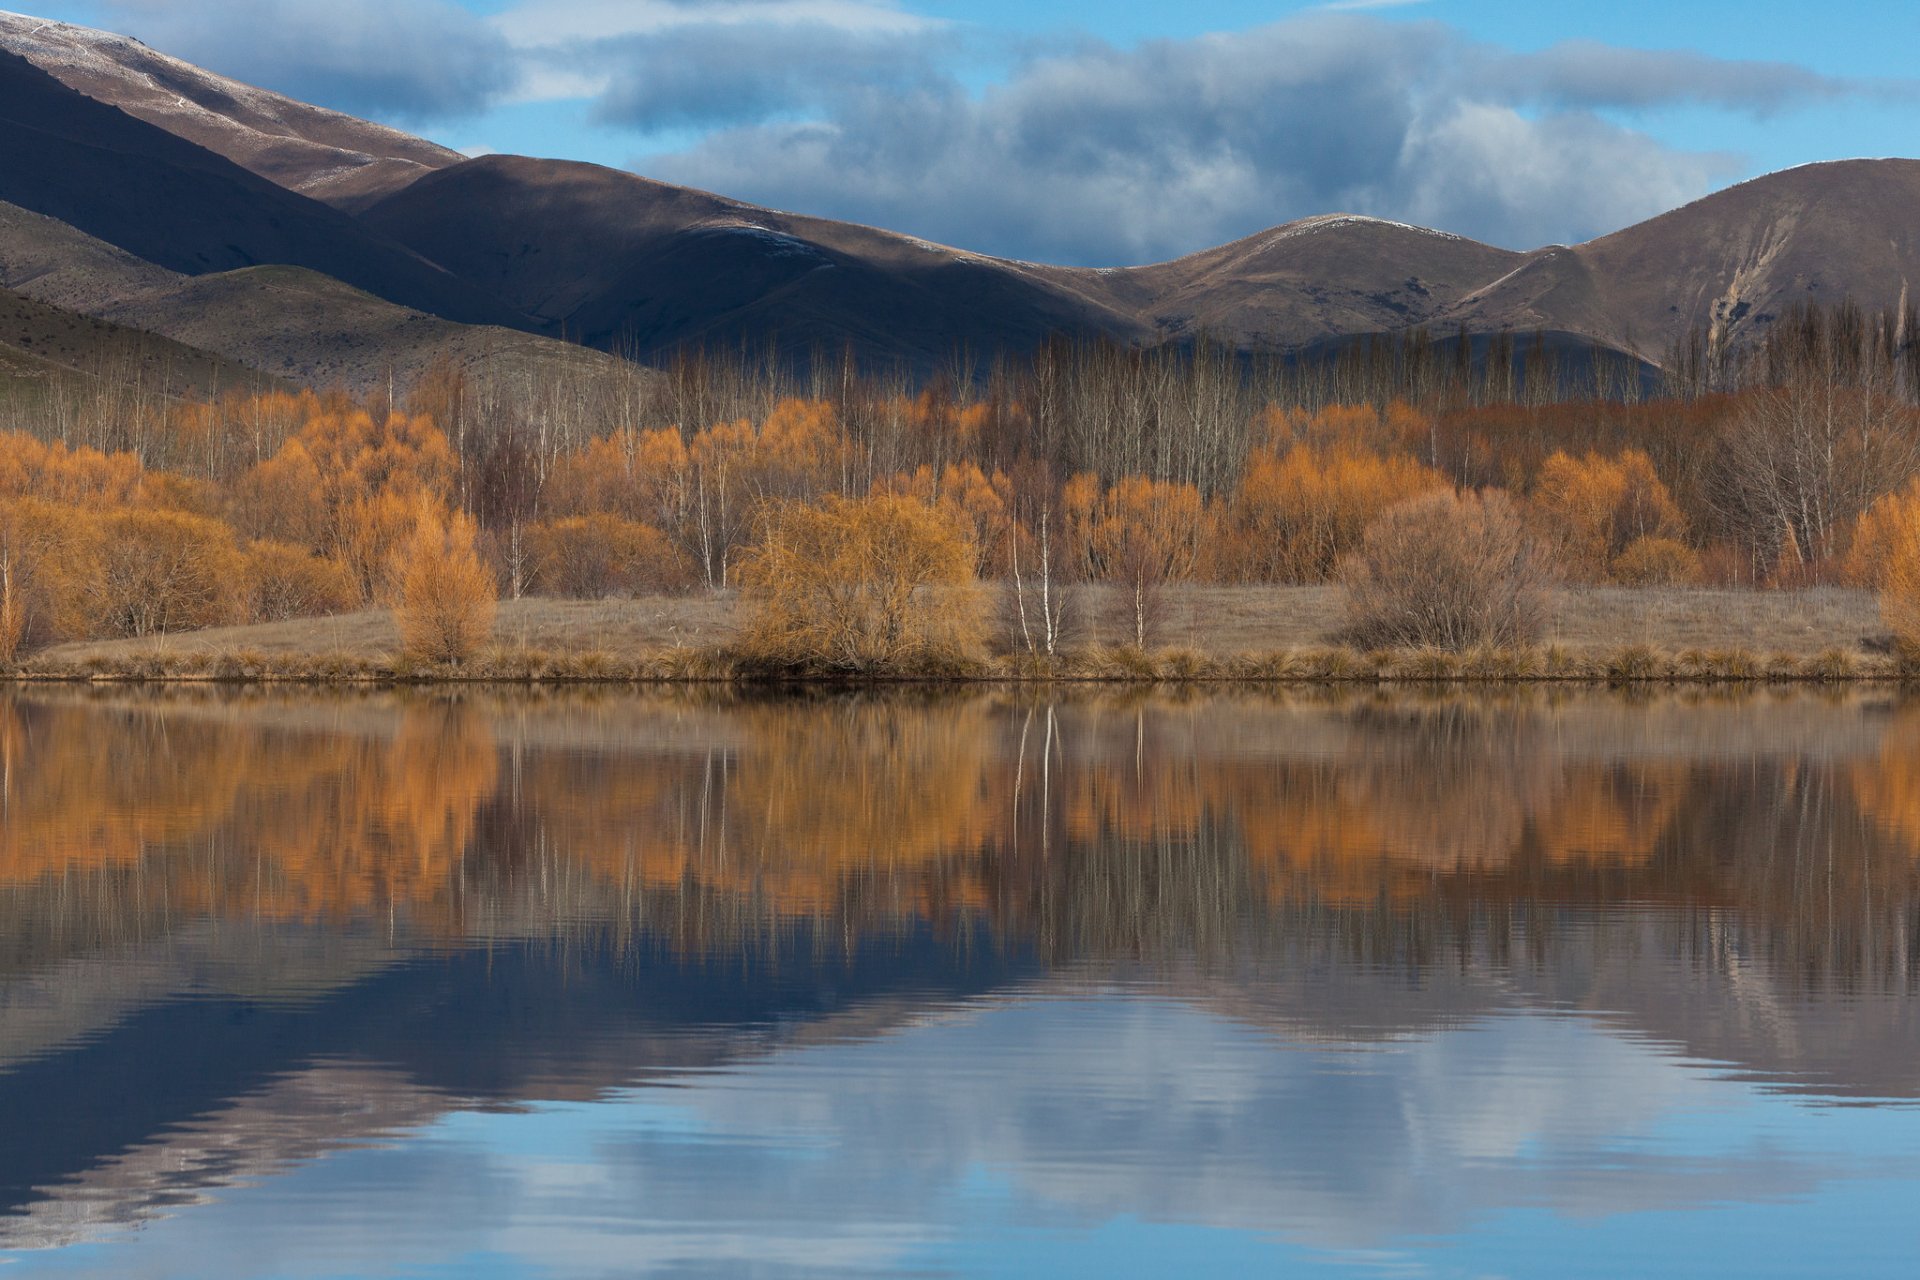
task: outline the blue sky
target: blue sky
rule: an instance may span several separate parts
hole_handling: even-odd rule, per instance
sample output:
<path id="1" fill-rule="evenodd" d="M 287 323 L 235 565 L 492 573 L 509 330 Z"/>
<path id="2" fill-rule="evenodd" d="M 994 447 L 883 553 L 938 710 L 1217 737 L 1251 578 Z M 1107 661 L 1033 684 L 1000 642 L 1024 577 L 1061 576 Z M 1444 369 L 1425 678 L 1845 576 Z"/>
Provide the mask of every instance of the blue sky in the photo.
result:
<path id="1" fill-rule="evenodd" d="M 1138 263 L 1189 252 L 1301 216 L 1340 210 L 1421 223 L 1518 248 L 1590 238 L 1758 173 L 1821 159 L 1916 153 L 1920 82 L 1908 65 L 1920 38 L 1920 5 L 1894 0 L 1818 5 L 1777 0 L 1531 0 L 1337 0 L 1332 4 L 1127 0 L 1040 4 L 1005 0 L 148 0 L 60 0 L 36 12 L 135 34 L 160 49 L 245 80 L 414 130 L 469 152 L 507 151 L 595 161 L 787 209 L 870 222 L 989 253 L 1092 265 Z"/>

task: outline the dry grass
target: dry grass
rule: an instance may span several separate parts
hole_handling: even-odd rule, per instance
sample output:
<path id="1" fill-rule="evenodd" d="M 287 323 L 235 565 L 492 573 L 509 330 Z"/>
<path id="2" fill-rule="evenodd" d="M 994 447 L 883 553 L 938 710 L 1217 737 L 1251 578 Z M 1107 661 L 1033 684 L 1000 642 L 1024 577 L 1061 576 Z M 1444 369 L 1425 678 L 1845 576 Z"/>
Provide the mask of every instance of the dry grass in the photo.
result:
<path id="1" fill-rule="evenodd" d="M 997 678 L 1129 680 L 1430 680 L 1434 679 L 1723 680 L 1887 678 L 1903 670 L 1887 651 L 1872 593 L 1835 588 L 1782 592 L 1684 588 L 1598 588 L 1556 593 L 1544 647 L 1452 655 L 1430 653 L 1359 654 L 1338 645 L 1346 619 L 1343 595 L 1336 587 L 1256 588 L 1196 587 L 1173 592 L 1160 650 L 1146 655 L 1125 645 L 1124 627 L 1094 626 L 1083 648 L 1050 664 L 1023 657 L 1002 658 L 990 668 Z M 735 673 L 728 651 L 736 636 L 738 605 L 733 597 L 696 595 L 587 602 L 535 599 L 501 602 L 489 652 L 462 674 L 471 679 L 727 679 Z M 227 628 L 147 639 L 63 645 L 34 657 L 30 671 L 71 675 L 325 678 L 432 678 L 444 673 L 395 661 L 400 640 L 386 611 L 367 611 L 330 618 Z"/>

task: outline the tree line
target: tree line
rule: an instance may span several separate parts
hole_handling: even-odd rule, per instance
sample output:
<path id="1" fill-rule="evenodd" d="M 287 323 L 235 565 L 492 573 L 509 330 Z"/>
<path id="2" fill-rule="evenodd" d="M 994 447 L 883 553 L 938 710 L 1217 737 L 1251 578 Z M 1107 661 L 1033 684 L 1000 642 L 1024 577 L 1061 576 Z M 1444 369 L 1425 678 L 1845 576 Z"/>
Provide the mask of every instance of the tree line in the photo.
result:
<path id="1" fill-rule="evenodd" d="M 1909 316 L 1870 316 L 1845 305 L 1783 316 L 1744 358 L 1671 353 L 1662 387 L 1592 351 L 1569 373 L 1543 339 L 1436 342 L 1420 333 L 1352 344 L 1319 360 L 1246 357 L 1203 341 L 1183 350 L 1060 343 L 979 370 L 964 363 L 920 383 L 817 359 L 800 371 L 770 360 L 682 358 L 667 368 L 569 375 L 516 385 L 441 362 L 411 386 L 365 397 L 249 388 L 195 402 L 119 394 L 14 412 L 0 441 L 0 656 L 67 638 L 145 635 L 233 622 L 281 620 L 409 601 L 410 646 L 450 656 L 484 634 L 492 597 L 629 595 L 798 583 L 801 565 L 907 555 L 911 539 L 939 581 L 1002 583 L 982 625 L 1007 646 L 1051 655 L 1073 635 L 1079 587 L 1107 583 L 1118 632 L 1151 644 L 1161 594 L 1170 583 L 1307 584 L 1339 580 L 1389 513 L 1424 501 L 1430 524 L 1523 539 L 1525 556 L 1468 539 L 1460 554 L 1526 565 L 1528 579 L 1647 585 L 1897 584 L 1920 551 L 1920 383 Z"/>

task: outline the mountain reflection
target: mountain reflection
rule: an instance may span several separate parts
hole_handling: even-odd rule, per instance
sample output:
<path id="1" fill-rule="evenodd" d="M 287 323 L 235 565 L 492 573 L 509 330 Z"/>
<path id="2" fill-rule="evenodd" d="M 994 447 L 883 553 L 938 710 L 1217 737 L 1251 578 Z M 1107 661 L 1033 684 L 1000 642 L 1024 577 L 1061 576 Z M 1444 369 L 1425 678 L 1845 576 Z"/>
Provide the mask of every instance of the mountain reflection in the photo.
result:
<path id="1" fill-rule="evenodd" d="M 1519 1011 L 1575 1011 L 1626 1040 L 1585 1033 L 1622 1067 L 1610 1086 L 1622 1115 L 1650 1105 L 1653 1051 L 1716 1063 L 1777 1090 L 1877 1099 L 1920 1098 L 1920 1024 L 1910 1012 L 1920 896 L 1920 704 L 1873 692 L 1610 695 L 1544 690 L 1481 693 L 919 694 L 762 701 L 714 691 L 306 694 L 41 690 L 0 700 L 0 1191 L 0 1248 L 76 1241 L 335 1150 L 430 1124 L 450 1111 L 582 1098 L 792 1053 L 895 1040 L 930 1019 L 1133 984 L 1211 1021 L 1190 1031 L 1247 1071 L 1242 1101 L 1276 1113 L 1299 1100 L 1256 1074 L 1239 1036 L 1340 1048 L 1398 1045 Z M 1306 1184 L 1312 1152 L 1276 1174 L 1336 1225 L 1379 1194 L 1385 1166 Z M 1130 1197 L 1084 1118 L 1067 1127 L 1079 1201 L 1121 1212 Z M 1207 1125 L 1213 1148 L 1259 1164 L 1257 1125 L 1239 1151 L 1218 1108 L 1181 1109 L 1169 1068 L 1151 1126 Z M 1196 1173 L 1168 1194 L 1191 1199 L 1185 1220 L 1264 1218 Z M 940 1114 L 920 1092 L 863 1104 L 967 1130 L 957 1103 Z M 1788 1195 L 1814 1175 L 1755 1155 L 1749 1185 Z M 1087 1060 L 1122 1062 L 1121 1034 L 1092 1013 Z M 1684 1193 L 1642 1176 L 1630 1196 L 1656 1203 Z M 1441 1208 L 1408 1202 L 1405 1228 L 1432 1229 Z M 1614 1195 L 1588 1180 L 1540 1195 Z"/>

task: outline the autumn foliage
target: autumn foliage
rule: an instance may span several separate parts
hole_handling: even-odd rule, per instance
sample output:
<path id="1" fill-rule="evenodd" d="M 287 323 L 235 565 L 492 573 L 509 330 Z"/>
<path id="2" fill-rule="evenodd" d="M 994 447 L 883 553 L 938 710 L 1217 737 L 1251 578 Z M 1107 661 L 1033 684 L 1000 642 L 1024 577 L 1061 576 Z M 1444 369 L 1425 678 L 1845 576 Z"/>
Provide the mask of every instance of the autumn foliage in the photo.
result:
<path id="1" fill-rule="evenodd" d="M 760 539 L 741 566 L 754 608 L 741 646 L 749 662 L 771 670 L 851 674 L 957 668 L 975 658 L 984 638 L 982 607 L 973 572 L 976 552 L 952 514 L 912 496 L 877 494 L 864 498 L 830 497 L 818 503 L 788 501 L 768 509 Z"/>
<path id="2" fill-rule="evenodd" d="M 1518 574 L 1517 599 L 1533 599 L 1546 567 L 1571 584 L 1797 586 L 1847 580 L 1896 592 L 1904 486 L 1920 472 L 1920 368 L 1842 311 L 1783 319 L 1763 359 L 1733 381 L 1683 360 L 1668 398 L 1609 375 L 1575 396 L 1540 353 L 1441 358 L 1429 337 L 1369 345 L 1321 370 L 1243 359 L 1201 343 L 1184 353 L 1048 344 L 1029 359 L 909 381 L 821 364 L 804 375 L 688 359 L 638 377 L 611 399 L 559 384 L 505 399 L 443 362 L 411 389 L 368 397 L 275 391 L 41 422 L 0 438 L 0 661 L 67 639 L 143 636 L 226 623 L 279 622 L 405 603 L 440 623 L 418 652 L 460 653 L 492 595 L 599 598 L 745 589 L 767 619 L 774 593 L 849 606 L 813 636 L 833 669 L 865 669 L 919 628 L 918 603 L 962 582 L 922 553 L 943 539 L 963 549 L 967 582 L 992 583 L 1002 603 L 994 643 L 1049 662 L 1089 639 L 1152 647 L 1184 584 L 1343 584 L 1376 604 L 1396 575 L 1379 550 L 1397 539 L 1413 567 L 1484 552 L 1487 574 Z M 887 537 L 874 529 L 912 532 L 898 554 L 909 591 L 873 566 Z M 824 573 L 773 576 L 772 563 L 799 564 L 799 546 L 823 557 Z M 454 575 L 441 595 L 410 565 L 415 554 Z M 1439 530 L 1433 545 L 1415 545 L 1411 511 Z M 891 622 L 871 623 L 853 599 L 872 601 Z"/>
<path id="3" fill-rule="evenodd" d="M 437 663 L 460 663 L 472 657 L 487 640 L 496 612 L 497 590 L 492 573 L 476 553 L 474 521 L 462 511 L 444 512 L 424 502 L 416 511 L 412 536 L 396 551 L 390 567 L 392 601 L 404 651 L 414 658 Z"/>

